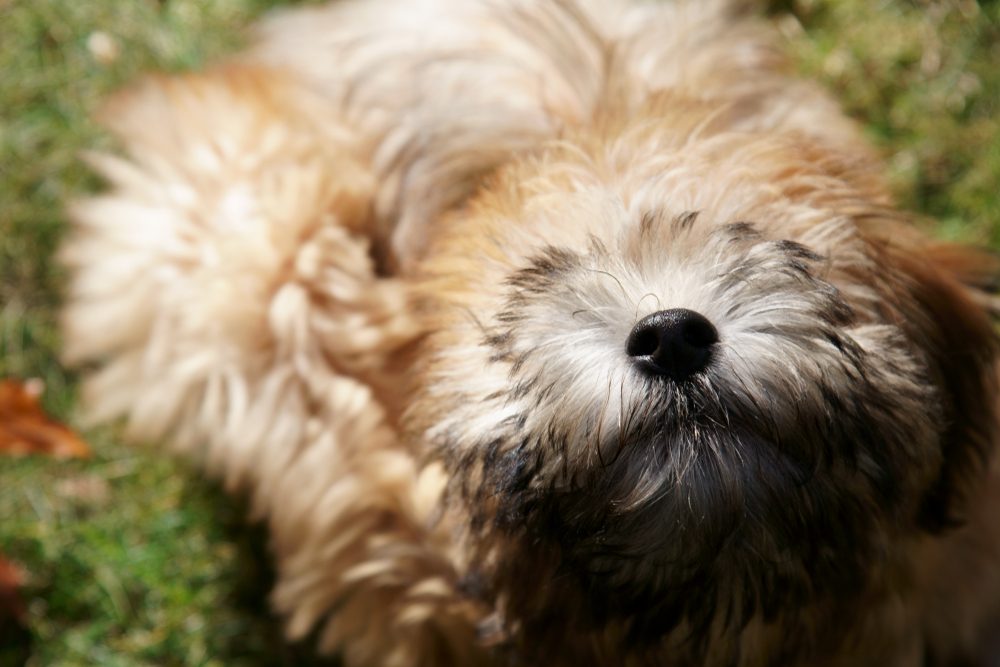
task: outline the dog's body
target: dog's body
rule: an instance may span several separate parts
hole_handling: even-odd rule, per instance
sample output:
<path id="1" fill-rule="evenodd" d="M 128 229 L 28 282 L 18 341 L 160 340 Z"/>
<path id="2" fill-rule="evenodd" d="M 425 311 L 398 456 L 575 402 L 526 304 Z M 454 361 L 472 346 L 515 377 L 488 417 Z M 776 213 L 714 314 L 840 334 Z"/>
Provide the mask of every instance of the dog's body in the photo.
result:
<path id="1" fill-rule="evenodd" d="M 253 494 L 255 511 L 268 519 L 280 576 L 273 600 L 295 638 L 321 625 L 321 645 L 357 665 L 519 664 L 916 665 L 984 661 L 1000 609 L 1000 534 L 991 517 L 1000 506 L 991 455 L 996 436 L 995 341 L 979 284 L 994 268 L 985 257 L 925 241 L 892 209 L 875 159 L 837 107 L 815 88 L 786 75 L 769 30 L 722 2 L 613 3 L 596 0 L 372 1 L 293 11 L 265 22 L 255 49 L 208 73 L 149 81 L 110 104 L 106 122 L 125 140 L 132 160 L 93 156 L 115 190 L 75 207 L 76 230 L 63 255 L 76 272 L 65 317 L 68 359 L 104 362 L 87 386 L 97 418 L 127 415 L 134 436 L 203 449 L 208 467 Z"/>

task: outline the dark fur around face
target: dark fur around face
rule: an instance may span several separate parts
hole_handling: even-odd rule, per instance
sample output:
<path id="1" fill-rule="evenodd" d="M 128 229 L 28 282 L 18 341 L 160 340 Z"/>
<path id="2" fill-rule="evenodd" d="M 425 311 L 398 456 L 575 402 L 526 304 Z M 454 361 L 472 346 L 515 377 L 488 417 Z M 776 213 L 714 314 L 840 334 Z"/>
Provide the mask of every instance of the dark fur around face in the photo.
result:
<path id="1" fill-rule="evenodd" d="M 980 480 L 986 453 L 995 441 L 995 337 L 987 314 L 954 259 L 977 254 L 943 252 L 909 227 L 877 184 L 876 167 L 861 149 L 793 131 L 739 127 L 740 106 L 690 104 L 667 95 L 628 115 L 608 117 L 500 171 L 454 218 L 437 228 L 421 266 L 428 338 L 421 354 L 419 392 L 408 414 L 410 432 L 445 462 L 452 475 L 453 504 L 467 513 L 471 568 L 505 632 L 528 663 L 566 662 L 566 642 L 580 649 L 580 661 L 615 665 L 617 652 L 654 655 L 653 661 L 736 662 L 749 627 L 777 627 L 775 643 L 802 664 L 850 640 L 871 600 L 904 596 L 915 565 L 914 544 L 961 515 L 963 497 Z M 707 369 L 683 382 L 645 375 L 624 349 L 633 325 L 652 313 L 676 307 L 701 313 L 719 332 Z M 772 655 L 779 649 L 750 645 L 751 655 Z M 553 649 L 552 637 L 573 637 Z"/>
<path id="2" fill-rule="evenodd" d="M 477 325 L 489 370 L 447 404 L 461 406 L 439 420 L 434 442 L 451 464 L 457 491 L 468 505 L 481 565 L 523 644 L 541 646 L 546 633 L 617 630 L 638 653 L 679 631 L 684 649 L 696 660 L 713 638 L 738 634 L 753 618 L 768 624 L 823 605 L 840 609 L 870 592 L 900 561 L 899 547 L 940 511 L 953 470 L 942 456 L 975 456 L 975 437 L 955 432 L 954 415 L 969 413 L 975 403 L 955 395 L 985 385 L 977 370 L 957 379 L 940 353 L 949 328 L 981 332 L 975 354 L 989 354 L 990 334 L 933 308 L 962 308 L 924 292 L 958 287 L 939 274 L 913 282 L 905 270 L 874 285 L 861 283 L 880 246 L 835 222 L 815 228 L 809 237 L 833 257 L 794 240 L 770 237 L 752 222 L 719 223 L 689 212 L 673 217 L 647 214 L 609 243 L 592 237 L 585 251 L 547 246 L 505 280 L 501 308 Z M 682 382 L 646 376 L 632 368 L 622 349 L 629 327 L 649 311 L 680 305 L 705 313 L 721 333 L 708 370 Z M 886 302 L 881 289 L 899 290 L 897 280 L 915 293 Z M 837 624 L 831 616 L 825 635 L 833 638 Z"/>

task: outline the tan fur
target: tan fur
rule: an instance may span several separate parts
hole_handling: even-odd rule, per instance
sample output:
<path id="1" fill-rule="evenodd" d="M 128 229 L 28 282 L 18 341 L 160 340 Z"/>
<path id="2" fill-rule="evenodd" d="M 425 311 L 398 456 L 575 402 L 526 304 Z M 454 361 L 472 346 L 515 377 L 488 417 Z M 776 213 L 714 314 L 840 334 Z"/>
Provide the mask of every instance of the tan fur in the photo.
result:
<path id="1" fill-rule="evenodd" d="M 264 22 L 249 52 L 200 73 L 148 79 L 111 100 L 102 117 L 127 154 L 89 156 L 110 191 L 72 206 L 74 229 L 61 255 L 73 274 L 63 319 L 68 363 L 95 365 L 84 391 L 92 419 L 126 418 L 131 439 L 170 442 L 253 499 L 254 515 L 267 521 L 279 577 L 272 599 L 294 640 L 319 627 L 320 650 L 341 653 L 347 665 L 603 664 L 608 665 L 920 664 L 982 658 L 1000 608 L 1000 532 L 990 524 L 1000 501 L 990 464 L 996 435 L 995 342 L 985 293 L 997 266 L 982 254 L 925 240 L 892 205 L 873 153 L 825 94 L 789 76 L 768 28 L 725 2 L 606 3 L 598 0 L 371 0 L 290 11 Z M 700 527 L 716 508 L 689 477 L 700 465 L 737 475 L 718 495 L 740 499 L 754 532 L 735 567 L 774 546 L 785 505 L 802 524 L 856 512 L 858 552 L 832 540 L 833 565 L 797 561 L 802 542 L 777 551 L 779 579 L 805 564 L 806 599 L 783 599 L 767 614 L 754 568 L 740 588 L 721 571 L 691 597 L 705 596 L 710 615 L 700 626 L 695 598 L 675 624 L 654 632 L 641 611 L 597 609 L 631 592 L 671 590 L 656 549 L 701 555 Z M 731 422 L 681 460 L 651 468 L 630 428 L 675 417 L 646 407 L 663 390 L 673 392 L 673 411 L 703 409 L 680 392 L 637 375 L 623 353 L 634 322 L 656 310 L 680 307 L 704 313 L 722 332 L 704 391 Z M 732 454 L 766 421 L 817 458 L 817 495 L 796 509 L 801 482 L 775 503 L 751 504 L 756 476 L 729 470 Z M 620 537 L 639 557 L 617 561 L 583 548 L 592 512 L 610 534 L 685 487 L 692 517 L 645 519 L 644 529 Z M 600 480 L 611 467 L 628 483 L 561 515 L 536 520 L 551 494 L 586 494 L 574 480 Z M 751 439 L 744 466 L 788 465 L 783 445 Z M 864 557 L 857 591 L 825 586 L 824 571 Z M 610 571 L 606 600 L 589 588 L 592 562 Z M 680 441 L 661 433 L 666 450 L 701 437 L 677 416 Z M 678 524 L 691 546 L 655 542 Z M 829 462 L 814 450 L 858 442 L 860 452 L 834 451 Z M 741 624 L 726 619 L 725 605 L 749 609 Z"/>

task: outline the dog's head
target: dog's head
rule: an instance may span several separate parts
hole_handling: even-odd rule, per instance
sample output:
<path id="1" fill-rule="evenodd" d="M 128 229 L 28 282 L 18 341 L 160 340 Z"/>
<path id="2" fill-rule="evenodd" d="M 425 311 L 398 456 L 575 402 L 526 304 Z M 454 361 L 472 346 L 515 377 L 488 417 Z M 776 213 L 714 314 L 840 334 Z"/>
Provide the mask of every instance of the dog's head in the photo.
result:
<path id="1" fill-rule="evenodd" d="M 411 426 L 449 462 L 487 566 L 499 580 L 507 573 L 531 592 L 501 591 L 516 616 L 558 582 L 571 581 L 600 618 L 628 617 L 632 633 L 657 636 L 680 623 L 709 625 L 723 616 L 737 625 L 758 612 L 769 616 L 826 596 L 859 591 L 909 536 L 944 525 L 991 432 L 993 332 L 985 310 L 953 269 L 978 256 L 948 252 L 919 238 L 892 212 L 862 162 L 799 139 L 725 135 L 674 145 L 648 128 L 582 149 L 558 149 L 509 171 L 441 233 L 425 263 L 429 336 L 419 397 L 410 413 Z M 549 565 L 557 571 L 526 588 L 524 576 Z"/>

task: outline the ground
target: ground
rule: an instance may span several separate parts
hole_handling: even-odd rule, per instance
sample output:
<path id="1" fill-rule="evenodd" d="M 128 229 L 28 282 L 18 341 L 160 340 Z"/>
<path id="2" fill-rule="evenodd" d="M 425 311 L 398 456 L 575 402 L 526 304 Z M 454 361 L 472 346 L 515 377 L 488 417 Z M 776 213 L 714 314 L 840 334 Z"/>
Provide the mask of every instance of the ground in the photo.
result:
<path id="1" fill-rule="evenodd" d="M 29 634 L 0 631 L 0 667 L 27 662 L 31 665 L 262 665 L 309 664 L 308 647 L 283 647 L 278 623 L 267 612 L 266 595 L 270 582 L 264 532 L 244 523 L 245 508 L 184 464 L 157 453 L 154 442 L 146 449 L 123 446 L 113 426 L 84 432 L 96 453 L 89 461 L 0 458 L 0 552 L 27 571 L 23 594 L 27 601 Z M 58 364 L 59 337 L 55 322 L 64 276 L 52 258 L 65 227 L 64 203 L 101 186 L 77 159 L 81 149 L 111 145 L 89 118 L 103 97 L 144 70 L 185 70 L 237 47 L 250 20 L 280 2 L 274 0 L 0 0 L 0 377 L 43 378 L 47 409 L 74 425 L 75 376 Z M 917 212 L 935 234 L 1000 249 L 1000 2 L 993 0 L 772 0 L 769 10 L 787 41 L 796 68 L 830 87 L 883 151 L 902 207 Z"/>

